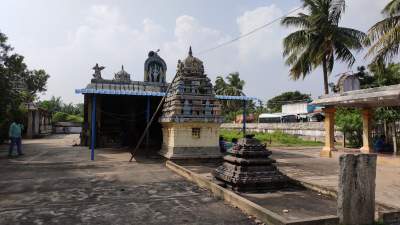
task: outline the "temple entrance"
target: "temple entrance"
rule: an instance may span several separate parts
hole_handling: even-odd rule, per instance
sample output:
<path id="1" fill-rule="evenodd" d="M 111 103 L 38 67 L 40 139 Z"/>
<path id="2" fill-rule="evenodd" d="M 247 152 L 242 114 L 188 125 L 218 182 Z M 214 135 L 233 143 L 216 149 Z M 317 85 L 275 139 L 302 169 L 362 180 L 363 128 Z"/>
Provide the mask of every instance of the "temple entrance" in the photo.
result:
<path id="1" fill-rule="evenodd" d="M 108 147 L 119 148 L 126 147 L 131 148 L 135 147 L 147 124 L 161 100 L 161 97 L 147 96 L 134 96 L 112 95 L 102 95 L 99 99 L 98 117 L 97 140 L 98 147 Z M 162 140 L 162 136 L 161 125 L 157 122 L 159 115 L 158 115 L 150 128 L 148 134 L 142 143 L 141 147 L 153 150 L 158 150 L 161 148 Z"/>

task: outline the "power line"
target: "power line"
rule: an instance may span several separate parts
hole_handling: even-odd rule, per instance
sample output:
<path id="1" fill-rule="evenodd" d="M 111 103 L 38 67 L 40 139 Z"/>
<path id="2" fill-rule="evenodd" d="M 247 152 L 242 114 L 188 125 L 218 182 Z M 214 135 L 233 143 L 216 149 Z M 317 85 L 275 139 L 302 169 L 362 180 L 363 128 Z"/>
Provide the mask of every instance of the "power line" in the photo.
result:
<path id="1" fill-rule="evenodd" d="M 244 34 L 230 40 L 226 42 L 220 44 L 214 47 L 204 50 L 201 51 L 196 54 L 201 55 L 217 49 L 230 44 L 248 36 L 266 27 L 271 25 L 276 22 L 297 11 L 303 8 L 304 7 L 298 7 L 290 11 L 282 16 L 275 19 L 267 23 L 248 32 Z"/>

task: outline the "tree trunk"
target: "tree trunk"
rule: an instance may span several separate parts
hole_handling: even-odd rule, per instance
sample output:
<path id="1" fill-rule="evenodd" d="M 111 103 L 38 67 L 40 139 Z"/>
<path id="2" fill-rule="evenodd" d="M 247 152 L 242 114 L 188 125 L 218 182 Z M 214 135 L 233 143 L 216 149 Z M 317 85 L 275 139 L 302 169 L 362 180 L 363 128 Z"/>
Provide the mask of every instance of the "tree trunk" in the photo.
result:
<path id="1" fill-rule="evenodd" d="M 327 67 L 326 57 L 324 57 L 323 62 L 323 66 L 322 64 L 323 68 L 324 84 L 324 92 L 325 94 L 329 94 L 328 78 Z"/>

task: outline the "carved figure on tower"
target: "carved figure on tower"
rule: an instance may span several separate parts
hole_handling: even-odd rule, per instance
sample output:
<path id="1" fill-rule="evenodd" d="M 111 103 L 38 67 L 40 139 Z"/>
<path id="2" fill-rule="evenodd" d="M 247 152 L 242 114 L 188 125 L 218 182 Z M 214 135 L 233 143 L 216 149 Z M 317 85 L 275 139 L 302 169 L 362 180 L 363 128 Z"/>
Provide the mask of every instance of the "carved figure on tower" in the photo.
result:
<path id="1" fill-rule="evenodd" d="M 96 64 L 92 69 L 95 71 L 93 75 L 94 79 L 98 79 L 100 80 L 102 79 L 101 75 L 101 71 L 106 68 L 103 66 L 99 66 L 97 62 Z"/>
<path id="2" fill-rule="evenodd" d="M 158 55 L 157 51 L 150 51 L 148 55 L 148 59 L 145 61 L 144 68 L 144 81 L 147 82 L 154 82 L 165 83 L 166 81 L 166 73 L 167 67 L 165 61 Z"/>

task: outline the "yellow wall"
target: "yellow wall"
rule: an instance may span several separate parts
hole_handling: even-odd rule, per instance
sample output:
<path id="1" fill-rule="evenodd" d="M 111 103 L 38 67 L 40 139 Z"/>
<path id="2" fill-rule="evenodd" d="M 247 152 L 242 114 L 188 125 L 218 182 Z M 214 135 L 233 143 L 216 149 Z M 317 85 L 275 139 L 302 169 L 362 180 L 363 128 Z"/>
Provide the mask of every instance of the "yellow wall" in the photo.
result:
<path id="1" fill-rule="evenodd" d="M 219 146 L 219 128 L 220 124 L 208 123 L 163 123 L 163 145 L 170 147 L 212 147 Z M 200 128 L 200 138 L 194 137 L 192 135 L 192 128 Z"/>

